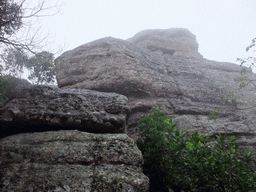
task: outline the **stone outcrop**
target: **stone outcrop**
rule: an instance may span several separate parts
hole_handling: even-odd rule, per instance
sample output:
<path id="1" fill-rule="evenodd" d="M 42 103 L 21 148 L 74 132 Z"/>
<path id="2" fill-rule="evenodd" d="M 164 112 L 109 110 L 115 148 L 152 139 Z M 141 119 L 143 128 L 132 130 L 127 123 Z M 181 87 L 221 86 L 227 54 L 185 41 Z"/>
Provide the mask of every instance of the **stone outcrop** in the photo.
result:
<path id="1" fill-rule="evenodd" d="M 106 93 L 83 89 L 71 89 L 67 90 L 58 88 L 53 86 L 32 85 L 30 86 L 20 86 L 15 88 L 15 92 L 6 101 L 1 103 L 0 108 L 0 124 L 1 136 L 11 134 L 31 131 L 35 132 L 51 130 L 75 129 L 95 133 L 124 133 L 128 116 L 130 112 L 127 99 L 125 96 L 114 93 Z"/>
<path id="2" fill-rule="evenodd" d="M 131 110 L 128 104 L 127 97 L 114 93 L 107 93 L 84 89 L 60 89 L 55 86 L 36 85 L 32 85 L 25 81 L 12 78 L 8 86 L 4 101 L 0 102 L 0 191 L 82 191 L 80 192 L 89 191 L 132 191 L 137 192 L 149 190 L 149 179 L 143 174 L 142 167 L 143 162 L 142 155 L 133 140 L 124 133 L 127 126 L 127 121 Z"/>
<path id="3" fill-rule="evenodd" d="M 198 51 L 198 46 L 195 36 L 187 30 L 183 29 L 170 29 L 166 30 L 148 30 L 140 32 L 133 37 L 127 40 L 114 39 L 110 37 L 97 40 L 74 49 L 67 52 L 56 59 L 57 74 L 58 86 L 64 88 L 85 88 L 108 92 L 114 92 L 122 94 L 128 97 L 131 108 L 131 114 L 128 124 L 128 133 L 130 136 L 136 126 L 140 115 L 146 111 L 157 105 L 178 123 L 179 128 L 191 131 L 197 130 L 210 136 L 218 134 L 233 134 L 237 136 L 242 143 L 255 144 L 256 121 L 254 117 L 256 113 L 256 108 L 255 87 L 250 84 L 239 93 L 239 81 L 235 81 L 241 77 L 241 67 L 237 65 L 230 63 L 211 61 L 203 58 Z M 209 113 L 222 111 L 216 122 L 209 120 Z M 251 79 L 255 80 L 255 75 L 247 73 Z M 230 102 L 232 97 L 236 99 L 238 103 Z M 223 100 L 227 98 L 231 99 L 223 105 Z"/>
<path id="4" fill-rule="evenodd" d="M 133 140 L 125 134 L 95 134 L 72 130 L 55 131 L 36 133 L 23 133 L 10 136 L 0 139 L 0 189 L 2 192 L 13 191 L 58 191 L 62 192 L 67 191 L 79 191 L 83 192 L 88 191 L 108 192 L 119 191 L 143 192 L 148 191 L 149 184 L 149 180 L 142 172 L 141 166 L 143 161 L 141 152 L 138 149 Z"/>
<path id="5" fill-rule="evenodd" d="M 195 35 L 185 29 L 170 29 L 166 30 L 144 30 L 128 40 L 121 40 L 110 37 L 97 40 L 66 52 L 55 60 L 57 72 L 57 80 L 59 88 L 52 86 L 33 86 L 22 80 L 19 86 L 12 86 L 7 92 L 5 100 L 0 103 L 0 169 L 0 191 L 147 191 L 149 185 L 148 178 L 143 175 L 141 168 L 142 160 L 141 155 L 134 143 L 129 137 L 121 133 L 126 133 L 135 140 L 139 136 L 132 133 L 137 125 L 141 114 L 149 113 L 157 105 L 163 110 L 178 124 L 178 128 L 190 131 L 197 130 L 213 138 L 216 134 L 235 135 L 239 143 L 245 146 L 252 146 L 256 151 L 256 107 L 255 86 L 249 83 L 245 88 L 238 87 L 241 82 L 246 80 L 245 75 L 252 81 L 256 80 L 256 75 L 251 73 L 241 74 L 241 66 L 230 63 L 211 61 L 203 58 L 198 51 L 198 46 Z M 214 118 L 209 118 L 210 112 Z"/>
<path id="6" fill-rule="evenodd" d="M 198 51 L 198 44 L 196 41 L 196 36 L 192 34 L 189 30 L 180 28 L 173 29 L 161 30 L 162 29 L 149 30 L 145 30 L 138 33 L 130 39 L 126 40 L 131 43 L 137 47 L 144 48 L 154 52 L 166 55 L 175 56 L 202 58 L 202 56 Z"/>

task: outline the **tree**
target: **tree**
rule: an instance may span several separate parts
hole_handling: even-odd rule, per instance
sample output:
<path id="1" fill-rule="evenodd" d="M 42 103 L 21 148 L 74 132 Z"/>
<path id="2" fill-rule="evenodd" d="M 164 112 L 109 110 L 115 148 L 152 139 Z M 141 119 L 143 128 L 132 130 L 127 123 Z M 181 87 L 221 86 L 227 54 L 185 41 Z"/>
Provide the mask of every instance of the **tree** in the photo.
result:
<path id="1" fill-rule="evenodd" d="M 256 58 L 253 56 L 248 56 L 250 57 L 242 58 L 237 58 L 237 61 L 239 61 L 241 67 L 245 67 L 241 70 L 241 75 L 242 83 L 239 85 L 244 85 L 244 87 L 249 86 L 247 85 L 252 84 L 256 89 L 256 84 L 255 80 L 252 80 L 249 76 L 250 73 L 253 72 L 254 72 L 254 68 L 256 67 Z M 246 47 L 246 51 L 248 52 L 249 51 L 254 47 L 256 46 L 256 38 L 254 38 L 249 46 Z M 255 52 L 256 50 L 252 50 Z"/>
<path id="2" fill-rule="evenodd" d="M 249 51 L 252 47 L 256 46 L 256 38 L 252 39 L 252 41 L 250 45 L 246 47 L 246 51 Z"/>
<path id="3" fill-rule="evenodd" d="M 15 53 L 11 60 L 6 63 L 8 63 L 7 67 L 10 71 L 16 75 L 23 73 L 24 62 L 18 61 L 16 55 L 25 52 L 23 51 L 28 51 L 36 55 L 36 47 L 41 49 L 41 45 L 44 41 L 46 37 L 39 38 L 40 27 L 36 28 L 33 26 L 36 22 L 39 17 L 50 16 L 57 14 L 59 11 L 60 6 L 58 4 L 58 0 L 54 1 L 57 2 L 53 5 L 52 1 L 42 0 L 35 1 L 21 0 L 0 0 L 0 46 L 2 50 L 5 48 L 9 49 L 10 48 L 20 51 Z M 6 82 L 0 79 L 0 97 L 3 97 L 5 91 L 4 89 Z M 3 73 L 6 68 L 0 64 L 0 78 L 2 78 L 4 73 Z M 50 73 L 47 80 L 38 79 L 38 82 L 46 81 L 47 82 L 51 82 L 50 74 L 53 72 L 47 72 Z M 14 70 L 14 66 L 18 66 L 19 70 Z M 52 7 L 46 3 L 51 2 Z M 31 73 L 31 79 L 33 76 Z M 8 66 L 12 68 L 11 70 Z"/>
<path id="4" fill-rule="evenodd" d="M 242 108 L 238 108 L 238 99 L 239 97 L 243 97 L 243 93 L 244 89 L 245 88 L 251 84 L 252 85 L 256 88 L 256 82 L 255 78 L 251 78 L 253 73 L 256 66 L 256 57 L 252 56 L 248 56 L 250 57 L 242 58 L 237 58 L 237 61 L 240 62 L 240 66 L 241 68 L 240 72 L 240 76 L 234 79 L 238 84 L 238 86 L 234 92 L 229 92 L 228 96 L 225 98 L 223 98 L 219 101 L 221 101 L 223 105 L 229 103 L 233 104 L 236 110 L 238 110 Z M 216 119 L 220 117 L 222 114 L 223 110 L 220 106 L 216 108 L 211 113 L 210 111 L 209 118 L 210 120 L 214 120 L 216 123 Z M 254 38 L 249 46 L 247 46 L 245 50 L 248 52 L 254 47 L 256 46 L 256 38 Z M 256 50 L 252 50 L 255 52 Z"/>
<path id="5" fill-rule="evenodd" d="M 14 34 L 19 30 L 22 25 L 22 18 L 23 12 L 21 8 L 24 1 L 19 4 L 16 3 L 11 0 L 2 0 L 0 3 L 0 42 L 10 44 L 8 43 L 12 43 L 8 40 L 8 37 L 12 36 Z"/>
<path id="6" fill-rule="evenodd" d="M 238 60 L 241 64 L 241 66 L 245 66 L 250 68 L 251 70 L 254 67 L 256 67 L 255 65 L 256 63 L 256 58 L 252 56 L 250 56 L 248 57 L 243 59 L 241 58 L 237 58 L 237 62 Z M 249 46 L 246 47 L 246 51 L 248 52 L 250 50 L 254 47 L 256 46 L 256 38 L 254 38 Z M 255 49 L 254 51 L 256 51 Z"/>
<path id="7" fill-rule="evenodd" d="M 55 73 L 54 56 L 52 53 L 45 51 L 41 52 L 36 54 L 28 60 L 27 67 L 30 71 L 28 78 L 30 80 L 37 84 L 46 83 L 51 83 L 55 82 Z"/>
<path id="8" fill-rule="evenodd" d="M 28 63 L 28 57 L 26 53 L 22 50 L 21 50 L 14 48 L 6 48 L 1 55 L 1 59 L 3 60 L 4 64 L 4 70 L 8 72 L 6 73 L 8 75 L 21 78 L 27 63 Z"/>
<path id="9" fill-rule="evenodd" d="M 23 73 L 25 68 L 28 70 L 29 74 L 28 79 L 37 84 L 46 83 L 50 83 L 55 82 L 55 72 L 54 57 L 53 53 L 47 52 L 48 51 L 43 51 L 34 55 L 30 58 L 24 51 L 13 48 L 8 48 L 10 49 L 5 49 L 3 53 L 0 55 L 2 60 L 4 61 L 4 68 L 2 65 L 2 71 L 4 70 L 5 71 L 4 75 L 12 76 L 20 78 Z"/>
<path id="10" fill-rule="evenodd" d="M 15 47 L 17 49 L 24 49 L 34 53 L 33 49 L 45 40 L 45 38 L 38 38 L 38 34 L 40 27 L 32 32 L 33 27 L 31 26 L 36 22 L 32 22 L 33 18 L 43 17 L 45 16 L 54 15 L 59 12 L 59 7 L 56 2 L 55 6 L 48 6 L 46 0 L 38 0 L 37 4 L 24 0 L 17 1 L 13 0 L 1 0 L 0 3 L 0 45 Z M 17 33 L 21 31 L 23 28 L 23 37 L 17 37 Z"/>

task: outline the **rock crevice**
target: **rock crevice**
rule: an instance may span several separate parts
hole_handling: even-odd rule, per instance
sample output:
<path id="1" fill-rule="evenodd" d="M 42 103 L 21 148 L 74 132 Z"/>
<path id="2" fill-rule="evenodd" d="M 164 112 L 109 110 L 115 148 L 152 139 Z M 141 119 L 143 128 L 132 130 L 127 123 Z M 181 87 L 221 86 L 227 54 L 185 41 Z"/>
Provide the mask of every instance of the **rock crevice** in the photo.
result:
<path id="1" fill-rule="evenodd" d="M 126 124 L 130 111 L 127 98 L 124 96 L 113 93 L 105 93 L 82 89 L 76 89 L 62 90 L 56 87 L 44 86 L 34 86 L 29 86 L 17 88 L 11 100 L 5 101 L 5 105 L 0 108 L 0 116 L 1 134 L 5 135 L 18 133 L 32 131 L 52 130 L 71 129 L 75 129 L 89 132 L 100 133 L 121 133 L 125 132 Z"/>

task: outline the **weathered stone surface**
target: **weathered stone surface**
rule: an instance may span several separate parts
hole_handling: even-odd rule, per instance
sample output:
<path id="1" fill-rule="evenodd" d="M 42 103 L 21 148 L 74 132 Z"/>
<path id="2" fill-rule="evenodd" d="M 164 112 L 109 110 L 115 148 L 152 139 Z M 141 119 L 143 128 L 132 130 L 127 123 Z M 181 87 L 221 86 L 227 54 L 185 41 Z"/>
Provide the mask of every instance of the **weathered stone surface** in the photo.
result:
<path id="1" fill-rule="evenodd" d="M 144 48 L 154 52 L 166 55 L 174 56 L 193 57 L 198 58 L 202 58 L 202 56 L 198 51 L 198 44 L 196 41 L 196 36 L 192 34 L 189 30 L 182 28 L 172 28 L 174 29 L 169 29 L 165 30 L 161 29 L 147 30 L 142 31 L 138 33 L 131 38 L 127 40 L 137 47 Z"/>
<path id="2" fill-rule="evenodd" d="M 21 192 L 26 191 L 75 191 L 88 192 L 92 191 L 111 192 L 115 191 L 132 192 L 139 192 L 148 191 L 149 185 L 149 180 L 142 172 L 141 166 L 143 161 L 141 152 L 138 149 L 133 140 L 124 134 L 95 134 L 82 132 L 74 130 L 68 130 L 64 131 L 53 131 L 38 133 L 23 133 L 10 136 L 0 139 L 0 191 L 4 192 L 11 191 L 17 191 Z"/>
<path id="3" fill-rule="evenodd" d="M 155 106 L 156 104 L 178 123 L 179 128 L 191 131 L 196 130 L 213 136 L 220 133 L 225 134 L 234 134 L 240 138 L 241 142 L 255 143 L 256 123 L 255 117 L 256 111 L 256 107 L 255 87 L 250 85 L 244 89 L 239 94 L 239 82 L 234 81 L 241 76 L 241 67 L 237 65 L 230 63 L 211 61 L 203 58 L 198 51 L 198 44 L 196 43 L 195 36 L 187 30 L 181 29 L 170 29 L 166 30 L 150 30 L 142 31 L 126 41 L 112 38 L 104 38 L 81 46 L 65 53 L 56 59 L 58 86 L 65 88 L 86 88 L 109 92 L 113 91 L 124 95 L 128 97 L 132 111 L 128 124 L 128 133 L 130 136 L 138 122 L 139 117 L 145 110 Z M 221 115 L 214 124 L 214 120 L 209 120 L 209 114 L 215 110 L 221 110 Z M 230 93 L 234 93 L 238 104 L 228 102 L 224 106 L 222 100 L 228 98 Z M 255 74 L 248 74 L 252 80 L 256 79 Z M 139 107 L 141 103 L 145 103 L 142 105 L 150 107 Z"/>
<path id="4" fill-rule="evenodd" d="M 150 94 L 146 86 L 147 86 L 150 77 L 149 74 L 145 73 L 145 77 L 141 77 L 140 73 L 144 68 L 143 66 L 135 64 L 138 62 L 143 62 L 143 64 L 148 65 L 148 60 L 145 60 L 143 53 L 136 49 L 129 43 L 125 41 L 109 37 L 86 44 L 64 54 L 55 60 L 57 71 L 57 76 L 58 86 L 61 87 L 84 88 L 109 92 L 114 92 L 131 96 L 134 95 L 138 95 L 142 97 Z M 142 69 L 137 69 L 138 67 Z M 152 78 L 153 74 L 151 74 Z"/>
<path id="5" fill-rule="evenodd" d="M 106 93 L 83 89 L 71 89 L 67 90 L 58 88 L 53 86 L 21 86 L 16 88 L 14 93 L 10 99 L 0 103 L 0 124 L 1 136 L 18 133 L 32 131 L 41 131 L 67 129 L 76 129 L 89 132 L 100 133 L 121 133 L 125 132 L 127 118 L 130 112 L 130 109 L 127 103 L 128 101 L 125 96 L 114 93 Z"/>
<path id="6" fill-rule="evenodd" d="M 138 135 L 131 135 L 137 125 L 140 115 L 149 112 L 156 104 L 178 123 L 178 128 L 190 131 L 197 130 L 209 136 L 213 137 L 218 134 L 235 135 L 242 145 L 251 146 L 256 150 L 256 139 L 255 135 L 256 129 L 256 108 L 255 87 L 250 85 L 241 91 L 239 96 L 239 82 L 234 81 L 240 77 L 241 68 L 235 64 L 205 60 L 198 52 L 198 45 L 193 34 L 183 29 L 174 29 L 172 30 L 150 30 L 144 31 L 125 41 L 112 38 L 104 38 L 81 46 L 65 53 L 56 60 L 58 86 L 65 89 L 60 89 L 44 86 L 17 87 L 10 98 L 1 105 L 0 111 L 1 117 L 1 132 L 14 131 L 13 127 L 18 125 L 20 132 L 26 131 L 26 127 L 33 127 L 33 130 L 41 131 L 61 129 L 76 129 L 94 132 L 124 132 L 125 126 L 129 112 L 131 112 L 128 122 L 128 128 L 127 133 L 135 139 Z M 230 93 L 235 94 L 237 103 L 228 102 L 223 105 L 222 99 L 228 98 Z M 215 120 L 209 120 L 209 113 L 220 109 L 221 115 Z M 78 89 L 83 88 L 107 92 L 116 92 L 125 96 L 111 93 L 110 94 Z M 252 80 L 256 79 L 255 74 L 248 74 Z M 131 108 L 128 107 L 126 95 L 128 97 Z M 43 125 L 41 129 L 34 126 Z M 68 184 L 67 190 L 70 188 Z"/>

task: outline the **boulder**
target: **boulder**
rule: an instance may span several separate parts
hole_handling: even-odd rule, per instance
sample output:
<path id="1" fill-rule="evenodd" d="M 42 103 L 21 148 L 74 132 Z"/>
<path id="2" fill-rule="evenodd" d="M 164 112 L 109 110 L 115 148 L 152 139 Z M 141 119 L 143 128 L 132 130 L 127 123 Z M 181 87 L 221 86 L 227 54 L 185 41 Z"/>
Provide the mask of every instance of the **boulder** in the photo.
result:
<path id="1" fill-rule="evenodd" d="M 17 86 L 14 93 L 11 98 L 0 103 L 0 123 L 1 137 L 11 134 L 30 132 L 36 132 L 54 130 L 60 130 L 67 129 L 71 130 L 75 129 L 95 133 L 124 133 L 125 131 L 127 119 L 130 113 L 127 97 L 114 93 L 106 93 L 83 89 L 60 89 L 54 86 L 34 85 L 29 86 Z"/>
<path id="2" fill-rule="evenodd" d="M 4 192 L 11 191 L 17 191 L 21 192 L 26 191 L 72 191 L 83 192 L 87 191 L 110 192 L 117 191 L 146 192 L 149 188 L 149 180 L 142 172 L 142 164 L 143 162 L 142 155 L 132 139 L 125 134 L 99 134 L 87 133 L 75 130 L 64 130 L 62 131 L 53 131 L 37 133 L 22 133 L 10 136 L 0 139 L 0 191 Z"/>
<path id="3" fill-rule="evenodd" d="M 73 50 L 66 52 L 55 60 L 57 75 L 57 81 L 60 88 L 64 87 L 67 88 L 83 88 L 109 92 L 114 92 L 131 96 L 134 95 L 143 97 L 150 94 L 147 85 L 148 85 L 150 76 L 146 72 L 143 78 L 140 74 L 144 67 L 135 63 L 138 62 L 143 62 L 143 65 L 149 65 L 148 60 L 145 60 L 142 52 L 136 49 L 129 43 L 125 41 L 108 37 L 81 46 Z"/>
<path id="4" fill-rule="evenodd" d="M 203 58 L 198 51 L 198 45 L 195 37 L 192 33 L 185 29 L 169 29 L 165 30 L 148 30 L 140 32 L 133 37 L 127 40 L 122 40 L 109 37 L 94 41 L 64 53 L 54 61 L 56 62 L 58 86 L 66 89 L 73 88 L 85 88 L 108 92 L 115 92 L 127 96 L 131 107 L 131 115 L 128 121 L 128 126 L 127 133 L 136 140 L 136 136 L 132 134 L 137 125 L 140 115 L 148 112 L 157 105 L 178 123 L 178 128 L 190 131 L 197 130 L 212 137 L 218 134 L 236 135 L 241 143 L 254 144 L 256 140 L 256 121 L 255 117 L 256 111 L 256 107 L 255 87 L 251 84 L 244 88 L 240 88 L 241 78 L 241 66 L 232 63 L 211 61 Z M 256 79 L 255 74 L 248 72 L 246 75 L 252 80 Z M 210 113 L 216 116 L 212 121 L 209 117 Z"/>
<path id="5" fill-rule="evenodd" d="M 164 29 L 145 30 L 138 33 L 131 38 L 127 40 L 129 42 L 138 47 L 147 49 L 153 52 L 155 52 L 166 55 L 175 56 L 202 58 L 202 56 L 198 51 L 198 44 L 196 41 L 196 36 L 189 31 L 189 30 L 182 28 L 171 28 L 173 29 L 162 30 Z"/>

